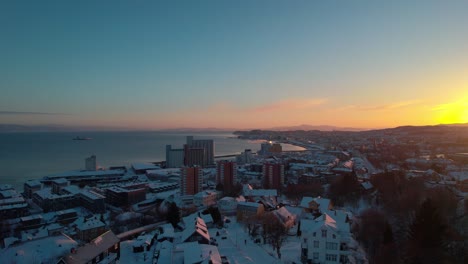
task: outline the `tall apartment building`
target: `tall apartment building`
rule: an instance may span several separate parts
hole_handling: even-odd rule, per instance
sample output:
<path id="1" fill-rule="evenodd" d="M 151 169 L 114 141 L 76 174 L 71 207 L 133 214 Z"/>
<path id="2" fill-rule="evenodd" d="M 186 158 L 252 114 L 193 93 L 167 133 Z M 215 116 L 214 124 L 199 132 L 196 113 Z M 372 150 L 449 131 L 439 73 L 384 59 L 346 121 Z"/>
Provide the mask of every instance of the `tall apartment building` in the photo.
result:
<path id="1" fill-rule="evenodd" d="M 230 192 L 233 188 L 236 183 L 237 177 L 237 173 L 236 162 L 224 160 L 223 161 L 219 161 L 217 162 L 216 171 L 217 172 L 216 177 L 216 183 L 218 184 L 222 184 L 225 192 Z"/>
<path id="2" fill-rule="evenodd" d="M 203 173 L 202 168 L 198 166 L 193 166 L 191 167 L 182 167 L 181 170 L 180 183 L 181 195 L 193 195 L 197 193 L 202 191 Z"/>
<path id="3" fill-rule="evenodd" d="M 270 155 L 280 153 L 282 152 L 282 148 L 281 144 L 277 143 L 273 143 L 270 141 L 261 144 L 261 150 L 258 152 L 262 155 Z"/>
<path id="4" fill-rule="evenodd" d="M 263 178 L 263 184 L 265 189 L 281 189 L 284 183 L 284 166 L 283 164 L 275 163 L 264 163 L 263 166 L 262 170 Z"/>
<path id="5" fill-rule="evenodd" d="M 204 151 L 203 164 L 199 164 L 203 166 L 209 165 L 213 165 L 214 163 L 214 151 L 215 153 L 214 146 L 214 141 L 210 139 L 210 140 L 205 139 L 203 140 L 197 140 L 193 139 L 193 136 L 187 136 L 186 143 L 186 144 L 189 148 L 198 149 L 203 149 Z"/>
<path id="6" fill-rule="evenodd" d="M 250 149 L 245 149 L 245 151 L 244 152 L 240 152 L 242 153 L 236 157 L 236 159 L 237 163 L 241 164 L 245 164 L 253 162 L 252 161 L 252 150 Z"/>
<path id="7" fill-rule="evenodd" d="M 184 148 L 184 165 L 189 167 L 194 166 L 203 166 L 207 165 L 206 162 L 206 153 L 205 149 L 201 148 L 196 148 L 192 147 L 185 143 Z"/>
<path id="8" fill-rule="evenodd" d="M 166 145 L 166 168 L 178 168 L 183 166 L 184 164 L 184 149 L 172 149 L 172 146 L 170 145 Z"/>
<path id="9" fill-rule="evenodd" d="M 93 171 L 97 170 L 97 165 L 96 156 L 94 155 L 91 156 L 85 159 L 85 169 L 89 171 Z"/>

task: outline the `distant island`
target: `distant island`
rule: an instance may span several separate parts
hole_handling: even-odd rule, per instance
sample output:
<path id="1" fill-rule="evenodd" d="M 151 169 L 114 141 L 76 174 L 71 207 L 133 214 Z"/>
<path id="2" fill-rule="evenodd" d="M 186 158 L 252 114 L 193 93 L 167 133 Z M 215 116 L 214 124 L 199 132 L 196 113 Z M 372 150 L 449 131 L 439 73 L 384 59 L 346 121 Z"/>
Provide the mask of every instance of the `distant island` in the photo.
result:
<path id="1" fill-rule="evenodd" d="M 86 137 L 82 137 L 76 136 L 78 137 L 74 137 L 73 140 L 92 140 L 92 138 Z"/>

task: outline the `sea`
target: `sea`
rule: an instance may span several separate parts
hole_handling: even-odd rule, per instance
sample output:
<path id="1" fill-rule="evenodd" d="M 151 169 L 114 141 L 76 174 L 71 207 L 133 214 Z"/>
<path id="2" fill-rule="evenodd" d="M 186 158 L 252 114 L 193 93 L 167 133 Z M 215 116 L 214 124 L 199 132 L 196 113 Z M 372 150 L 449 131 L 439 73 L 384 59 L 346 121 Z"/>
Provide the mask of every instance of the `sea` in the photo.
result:
<path id="1" fill-rule="evenodd" d="M 18 191 L 22 191 L 24 182 L 29 179 L 38 179 L 48 175 L 74 170 L 85 169 L 85 158 L 96 154 L 98 166 L 104 168 L 115 166 L 129 166 L 133 163 L 150 162 L 156 162 L 165 160 L 165 146 L 170 143 L 173 148 L 182 148 L 186 141 L 186 136 L 191 135 L 196 139 L 213 139 L 215 143 L 215 156 L 237 154 L 248 148 L 255 152 L 260 149 L 261 140 L 245 140 L 239 139 L 231 133 L 185 132 L 156 132 L 152 131 L 138 132 L 130 132 L 34 132 L 22 133 L 0 133 L 0 184 L 12 184 Z M 287 144 L 282 144 L 284 150 L 302 150 L 303 148 Z M 93 138 L 90 140 L 73 140 L 76 136 Z"/>

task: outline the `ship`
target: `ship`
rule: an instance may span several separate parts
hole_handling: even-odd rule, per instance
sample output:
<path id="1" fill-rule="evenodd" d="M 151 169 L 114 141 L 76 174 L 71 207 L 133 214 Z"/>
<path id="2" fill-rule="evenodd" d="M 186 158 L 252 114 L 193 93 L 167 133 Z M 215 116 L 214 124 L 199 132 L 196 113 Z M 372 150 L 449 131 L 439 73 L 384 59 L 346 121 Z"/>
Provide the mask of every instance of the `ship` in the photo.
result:
<path id="1" fill-rule="evenodd" d="M 73 140 L 90 140 L 93 138 L 86 137 L 82 137 L 76 136 L 78 137 L 73 138 Z"/>

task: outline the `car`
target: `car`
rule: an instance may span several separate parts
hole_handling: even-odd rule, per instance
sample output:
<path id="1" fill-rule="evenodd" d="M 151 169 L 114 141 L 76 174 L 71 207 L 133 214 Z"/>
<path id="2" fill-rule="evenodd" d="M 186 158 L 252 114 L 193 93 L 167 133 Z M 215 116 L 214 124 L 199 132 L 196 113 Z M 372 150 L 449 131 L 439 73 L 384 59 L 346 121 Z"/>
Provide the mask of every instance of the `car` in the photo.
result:
<path id="1" fill-rule="evenodd" d="M 227 240 L 227 236 L 222 236 L 221 239 L 225 240 L 226 238 Z"/>

